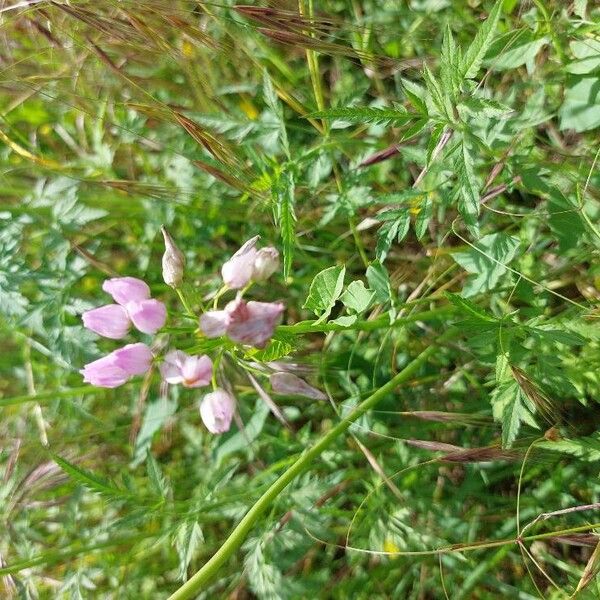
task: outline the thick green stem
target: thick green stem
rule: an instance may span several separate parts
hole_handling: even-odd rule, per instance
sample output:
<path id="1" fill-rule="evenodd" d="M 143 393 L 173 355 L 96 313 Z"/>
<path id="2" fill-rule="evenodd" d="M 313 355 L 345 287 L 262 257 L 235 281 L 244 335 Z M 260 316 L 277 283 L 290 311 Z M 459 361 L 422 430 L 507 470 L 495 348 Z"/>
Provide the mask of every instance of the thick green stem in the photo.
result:
<path id="1" fill-rule="evenodd" d="M 447 316 L 457 310 L 452 306 L 446 306 L 434 309 L 411 314 L 397 319 L 391 323 L 387 314 L 372 320 L 365 320 L 357 321 L 349 326 L 340 325 L 334 322 L 318 323 L 314 321 L 306 321 L 298 323 L 294 325 L 281 325 L 277 328 L 277 332 L 286 333 L 299 334 L 325 332 L 340 331 L 371 331 L 380 329 L 400 327 L 410 323 L 421 321 L 427 321 Z"/>
<path id="2" fill-rule="evenodd" d="M 312 465 L 325 449 L 329 446 L 357 420 L 399 385 L 408 380 L 438 351 L 438 345 L 456 334 L 456 330 L 452 329 L 439 338 L 437 342 L 430 345 L 401 371 L 375 392 L 357 406 L 313 446 L 305 451 L 264 493 L 249 510 L 222 545 L 209 561 L 183 585 L 170 596 L 169 600 L 186 600 L 194 597 L 212 580 L 223 565 L 241 546 L 249 532 L 261 516 L 271 505 L 282 491 L 300 474 Z"/>

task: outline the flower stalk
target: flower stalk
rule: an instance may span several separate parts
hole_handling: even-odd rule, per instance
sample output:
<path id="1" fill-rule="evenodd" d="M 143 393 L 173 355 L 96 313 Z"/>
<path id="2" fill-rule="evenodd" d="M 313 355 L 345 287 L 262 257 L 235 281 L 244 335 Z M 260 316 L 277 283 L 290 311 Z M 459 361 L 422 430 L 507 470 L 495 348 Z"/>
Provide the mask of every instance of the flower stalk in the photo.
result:
<path id="1" fill-rule="evenodd" d="M 249 510 L 222 545 L 207 563 L 185 583 L 170 596 L 168 600 L 188 600 L 197 596 L 216 575 L 225 562 L 241 547 L 251 529 L 284 489 L 299 475 L 312 465 L 315 460 L 340 436 L 357 420 L 376 405 L 399 385 L 409 380 L 438 350 L 439 346 L 456 335 L 458 330 L 452 328 L 431 344 L 403 369 L 376 391 L 359 404 L 313 446 L 300 455 L 298 459 L 278 477 Z"/>

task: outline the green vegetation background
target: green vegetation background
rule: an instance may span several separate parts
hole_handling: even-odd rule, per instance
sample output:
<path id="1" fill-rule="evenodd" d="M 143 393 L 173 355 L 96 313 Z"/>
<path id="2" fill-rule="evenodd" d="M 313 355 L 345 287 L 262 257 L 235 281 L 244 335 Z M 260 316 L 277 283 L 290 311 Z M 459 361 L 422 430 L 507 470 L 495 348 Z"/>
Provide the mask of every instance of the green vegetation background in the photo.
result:
<path id="1" fill-rule="evenodd" d="M 381 386 L 457 322 L 460 335 L 437 350 L 417 374 L 361 419 L 283 492 L 200 598 L 594 598 L 600 595 L 596 578 L 600 443 L 599 262 L 600 11 L 592 2 L 532 1 L 366 0 L 278 2 L 251 8 L 189 0 L 76 1 L 1 3 L 0 160 L 0 587 L 2 598 L 166 598 L 205 563 L 268 484 L 362 399 Z M 187 258 L 186 293 L 193 303 L 218 287 L 219 265 L 246 239 L 258 233 L 283 253 L 283 272 L 261 289 L 262 299 L 285 301 L 287 325 L 321 316 L 338 322 L 323 334 L 308 325 L 279 333 L 265 356 L 299 362 L 332 402 L 277 396 L 289 427 L 275 420 L 248 380 L 232 373 L 243 429 L 213 437 L 200 425 L 197 391 L 173 388 L 163 395 L 157 374 L 109 392 L 83 386 L 78 368 L 113 348 L 81 327 L 79 313 L 104 301 L 102 279 L 115 274 L 143 277 L 171 309 L 167 333 L 182 338 L 179 298 L 160 279 L 161 224 L 166 224 Z M 350 285 L 361 301 L 336 301 Z M 361 326 L 377 318 L 385 327 Z"/>

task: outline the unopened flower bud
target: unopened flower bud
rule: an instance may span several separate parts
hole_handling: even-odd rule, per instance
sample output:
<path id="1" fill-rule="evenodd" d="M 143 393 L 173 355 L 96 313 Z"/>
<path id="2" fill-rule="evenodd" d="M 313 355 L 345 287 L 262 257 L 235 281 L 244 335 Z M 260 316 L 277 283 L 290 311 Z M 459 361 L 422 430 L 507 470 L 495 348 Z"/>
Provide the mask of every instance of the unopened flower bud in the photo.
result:
<path id="1" fill-rule="evenodd" d="M 260 236 L 255 236 L 243 244 L 239 250 L 227 261 L 222 266 L 221 272 L 224 283 L 231 289 L 240 289 L 246 286 L 253 277 L 254 263 L 257 253 L 255 246 Z"/>
<path id="2" fill-rule="evenodd" d="M 325 400 L 327 397 L 323 392 L 311 386 L 303 380 L 292 373 L 286 372 L 275 372 L 270 377 L 270 382 L 274 392 L 280 394 L 298 395 L 317 400 Z"/>
<path id="3" fill-rule="evenodd" d="M 162 226 L 161 231 L 164 237 L 165 251 L 162 258 L 162 269 L 163 279 L 166 284 L 174 288 L 179 287 L 183 279 L 185 263 L 185 258 L 164 226 Z"/>
<path id="4" fill-rule="evenodd" d="M 254 262 L 252 279 L 257 282 L 267 280 L 272 274 L 278 270 L 279 266 L 279 253 L 276 248 L 270 246 L 258 249 Z"/>

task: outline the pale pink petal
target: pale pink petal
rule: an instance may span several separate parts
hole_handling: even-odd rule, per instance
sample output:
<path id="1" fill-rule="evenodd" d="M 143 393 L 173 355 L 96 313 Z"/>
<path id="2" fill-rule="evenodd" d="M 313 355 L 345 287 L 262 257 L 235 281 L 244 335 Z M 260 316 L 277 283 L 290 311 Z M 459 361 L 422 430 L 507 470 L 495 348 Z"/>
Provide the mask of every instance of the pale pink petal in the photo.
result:
<path id="1" fill-rule="evenodd" d="M 145 343 L 136 343 L 134 344 L 129 344 L 120 349 L 113 351 L 111 354 L 114 359 L 114 364 L 131 376 L 144 374 L 149 370 L 152 363 L 153 357 L 151 350 Z"/>
<path id="2" fill-rule="evenodd" d="M 266 303 L 250 301 L 243 307 L 237 307 L 235 311 L 231 314 L 231 322 L 227 330 L 227 334 L 232 340 L 259 348 L 263 348 L 271 337 L 284 309 L 283 303 Z"/>
<path id="3" fill-rule="evenodd" d="M 257 243 L 261 236 L 256 235 L 245 242 L 236 252 L 232 257 L 233 258 L 237 257 L 242 256 L 255 249 Z"/>
<path id="4" fill-rule="evenodd" d="M 136 302 L 129 302 L 126 306 L 129 316 L 135 327 L 141 332 L 149 334 L 154 334 L 165 324 L 167 315 L 165 305 L 160 301 L 152 299 Z"/>
<path id="5" fill-rule="evenodd" d="M 203 422 L 207 428 L 212 433 L 219 434 L 224 433 L 229 430 L 235 409 L 235 401 L 229 394 L 222 390 L 217 390 L 206 395 L 203 399 L 200 406 L 200 414 Z"/>
<path id="6" fill-rule="evenodd" d="M 183 378 L 182 382 L 184 387 L 193 388 L 204 386 L 210 383 L 213 370 L 213 363 L 209 356 L 204 355 L 202 356 L 188 356 L 185 360 L 181 371 Z"/>
<path id="7" fill-rule="evenodd" d="M 274 392 L 280 394 L 298 395 L 318 400 L 323 400 L 327 398 L 321 391 L 311 386 L 303 380 L 292 373 L 284 372 L 278 372 L 270 375 L 270 382 Z"/>
<path id="8" fill-rule="evenodd" d="M 175 385 L 183 382 L 182 368 L 187 356 L 184 352 L 177 350 L 173 350 L 166 354 L 164 360 L 159 369 L 163 378 L 167 383 Z"/>
<path id="9" fill-rule="evenodd" d="M 231 301 L 225 306 L 224 310 L 229 316 L 230 322 L 246 320 L 249 315 L 247 307 L 247 303 L 240 297 L 237 297 L 235 300 Z"/>
<path id="10" fill-rule="evenodd" d="M 121 368 L 114 363 L 114 356 L 108 355 L 86 365 L 80 372 L 83 376 L 84 382 L 89 383 L 95 386 L 109 388 L 114 388 L 123 384 L 129 379 L 129 375 Z"/>
<path id="11" fill-rule="evenodd" d="M 230 317 L 227 311 L 222 310 L 220 311 L 209 311 L 201 315 L 199 323 L 201 331 L 209 338 L 219 337 L 225 334 L 230 321 Z"/>
<path id="12" fill-rule="evenodd" d="M 252 279 L 258 282 L 267 280 L 279 267 L 279 252 L 273 247 L 268 247 L 258 249 L 254 262 Z"/>
<path id="13" fill-rule="evenodd" d="M 150 289 L 146 283 L 139 279 L 131 277 L 120 277 L 106 280 L 103 284 L 102 289 L 111 295 L 116 302 L 124 306 L 130 302 L 138 302 L 150 298 Z"/>
<path id="14" fill-rule="evenodd" d="M 245 287 L 250 281 L 252 277 L 254 268 L 254 264 L 257 253 L 255 246 L 260 236 L 256 236 L 249 240 L 222 266 L 221 272 L 224 283 L 230 288 L 235 289 L 239 289 Z"/>
<path id="15" fill-rule="evenodd" d="M 126 336 L 130 326 L 130 321 L 126 311 L 123 307 L 117 304 L 110 304 L 82 313 L 82 320 L 85 327 L 104 337 L 112 339 L 120 339 Z"/>

